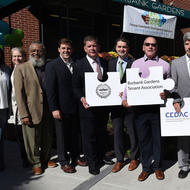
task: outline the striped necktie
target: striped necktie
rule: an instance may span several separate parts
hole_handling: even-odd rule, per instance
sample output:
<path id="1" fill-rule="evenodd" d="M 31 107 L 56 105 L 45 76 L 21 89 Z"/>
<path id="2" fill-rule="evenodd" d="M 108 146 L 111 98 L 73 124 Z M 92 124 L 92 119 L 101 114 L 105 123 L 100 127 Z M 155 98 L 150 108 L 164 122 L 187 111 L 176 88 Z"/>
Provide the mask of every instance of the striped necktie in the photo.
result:
<path id="1" fill-rule="evenodd" d="M 100 67 L 100 66 L 95 60 L 94 62 L 96 65 L 96 71 L 98 74 L 98 79 L 101 80 L 102 80 L 102 73 Z"/>

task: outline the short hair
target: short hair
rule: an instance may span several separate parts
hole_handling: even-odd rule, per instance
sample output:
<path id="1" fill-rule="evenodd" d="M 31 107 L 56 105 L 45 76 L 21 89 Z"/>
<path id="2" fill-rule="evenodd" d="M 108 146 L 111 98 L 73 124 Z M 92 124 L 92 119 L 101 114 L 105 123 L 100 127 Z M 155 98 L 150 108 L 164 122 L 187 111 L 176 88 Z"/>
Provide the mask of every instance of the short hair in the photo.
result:
<path id="1" fill-rule="evenodd" d="M 67 38 L 61 38 L 58 42 L 58 47 L 62 46 L 60 45 L 63 44 L 70 44 L 71 48 L 72 46 L 72 41 Z"/>
<path id="2" fill-rule="evenodd" d="M 183 37 L 184 44 L 188 39 L 190 42 L 190 32 L 186 32 Z"/>
<path id="3" fill-rule="evenodd" d="M 15 47 L 11 49 L 11 57 L 13 53 L 13 51 L 19 51 L 21 54 L 25 63 L 26 59 L 26 54 L 25 50 L 21 47 Z"/>
<path id="4" fill-rule="evenodd" d="M 99 43 L 99 41 L 97 37 L 96 36 L 88 35 L 89 36 L 85 36 L 83 40 L 84 45 L 86 45 L 86 42 L 89 41 L 95 41 L 98 45 Z"/>
<path id="5" fill-rule="evenodd" d="M 120 37 L 118 38 L 117 38 L 115 42 L 115 47 L 119 41 L 125 42 L 129 48 L 129 41 L 124 37 Z"/>
<path id="6" fill-rule="evenodd" d="M 31 43 L 29 47 L 29 51 L 30 50 L 32 45 L 37 44 L 41 45 L 45 53 L 45 47 L 43 43 L 39 41 L 35 41 Z"/>

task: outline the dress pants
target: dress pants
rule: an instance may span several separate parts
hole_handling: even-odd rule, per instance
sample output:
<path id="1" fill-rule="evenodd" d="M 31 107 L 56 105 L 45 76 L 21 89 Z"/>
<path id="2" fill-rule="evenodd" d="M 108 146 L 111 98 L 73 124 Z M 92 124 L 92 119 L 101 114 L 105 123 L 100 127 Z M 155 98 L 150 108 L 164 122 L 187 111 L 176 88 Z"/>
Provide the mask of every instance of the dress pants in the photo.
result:
<path id="1" fill-rule="evenodd" d="M 142 168 L 143 166 L 143 171 L 149 172 L 152 170 L 161 169 L 161 142 L 160 123 L 160 119 L 159 112 L 152 112 L 152 113 L 144 111 L 145 112 L 138 113 L 136 116 L 136 120 L 135 120 L 137 135 L 138 135 L 139 145 L 141 158 Z M 152 163 L 152 158 L 154 161 L 153 166 Z"/>
<path id="2" fill-rule="evenodd" d="M 76 115 L 74 114 L 62 114 L 62 120 L 55 119 L 56 135 L 56 139 L 57 149 L 58 159 L 61 166 L 70 164 L 75 165 L 76 165 L 76 161 L 77 157 L 79 154 L 78 142 L 77 129 L 78 131 L 77 126 L 79 127 L 79 124 L 77 124 Z M 69 151 L 69 155 L 68 153 Z"/>
<path id="3" fill-rule="evenodd" d="M 189 157 L 190 153 L 189 155 L 190 149 L 190 138 L 189 136 L 185 137 L 187 136 L 182 136 L 178 137 L 178 154 L 177 152 L 178 158 L 178 162 L 179 168 L 183 170 L 184 171 L 189 171 L 190 169 L 190 159 Z"/>
<path id="4" fill-rule="evenodd" d="M 98 168 L 99 163 L 102 163 L 105 156 L 105 144 L 107 120 L 107 117 L 103 115 L 102 116 L 89 118 L 85 117 L 81 118 L 81 127 L 83 146 L 84 152 L 89 168 L 89 170 L 100 169 Z"/>
<path id="5" fill-rule="evenodd" d="M 3 169 L 5 167 L 4 158 L 4 138 L 3 133 L 4 135 L 4 129 L 5 129 L 8 117 L 8 109 L 0 109 L 0 169 Z"/>
<path id="6" fill-rule="evenodd" d="M 15 134 L 17 142 L 19 149 L 23 164 L 27 164 L 28 162 L 27 156 L 24 144 L 23 134 L 22 129 L 22 125 L 15 125 Z"/>
<path id="7" fill-rule="evenodd" d="M 130 159 L 132 160 L 136 160 L 139 156 L 139 150 L 137 136 L 135 127 L 134 122 L 134 112 L 132 108 L 124 108 L 120 107 L 122 108 L 116 109 L 117 110 L 111 112 L 112 114 L 112 123 L 114 130 L 114 151 L 118 162 L 123 162 L 124 160 L 125 149 L 124 148 L 124 127 L 128 128 L 127 129 L 127 132 L 129 136 L 130 142 Z"/>
<path id="8" fill-rule="evenodd" d="M 53 141 L 53 131 L 52 127 L 53 127 L 52 119 L 50 115 L 44 111 L 44 114 L 41 123 L 37 125 L 23 125 L 22 128 L 24 140 L 25 147 L 28 159 L 28 160 L 33 166 L 33 168 L 40 167 L 46 167 L 49 160 L 51 156 L 52 145 Z"/>

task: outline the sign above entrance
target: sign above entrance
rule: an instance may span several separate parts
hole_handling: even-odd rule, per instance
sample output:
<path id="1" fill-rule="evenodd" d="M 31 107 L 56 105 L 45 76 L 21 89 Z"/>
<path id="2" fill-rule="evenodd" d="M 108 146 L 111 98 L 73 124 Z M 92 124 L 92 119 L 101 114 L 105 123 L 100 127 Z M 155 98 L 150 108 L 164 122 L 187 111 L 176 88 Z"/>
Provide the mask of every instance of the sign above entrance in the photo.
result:
<path id="1" fill-rule="evenodd" d="M 123 32 L 135 33 L 136 34 L 150 35 L 165 38 L 174 39 L 175 29 L 177 17 L 175 16 L 168 15 L 156 13 L 155 12 L 147 11 L 140 9 L 127 5 L 128 6 L 124 6 L 123 29 Z"/>
<path id="2" fill-rule="evenodd" d="M 190 11 L 189 11 L 171 6 L 165 4 L 152 1 L 148 0 L 111 0 L 115 2 L 125 3 L 123 4 L 129 5 L 143 9 L 150 10 L 152 11 L 161 13 L 166 14 L 178 16 L 190 19 Z"/>

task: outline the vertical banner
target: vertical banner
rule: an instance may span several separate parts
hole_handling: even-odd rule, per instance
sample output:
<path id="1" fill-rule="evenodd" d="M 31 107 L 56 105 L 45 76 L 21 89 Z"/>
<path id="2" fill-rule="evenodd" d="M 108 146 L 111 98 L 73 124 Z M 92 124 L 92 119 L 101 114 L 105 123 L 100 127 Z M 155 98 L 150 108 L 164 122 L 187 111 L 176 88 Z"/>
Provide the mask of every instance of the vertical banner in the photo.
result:
<path id="1" fill-rule="evenodd" d="M 124 6 L 124 10 L 123 27 L 123 32 L 127 32 L 131 33 L 147 35 L 155 36 L 165 38 L 174 39 L 176 23 L 177 19 L 176 16 L 171 16 L 157 13 L 140 9 L 127 5 L 128 6 Z"/>

